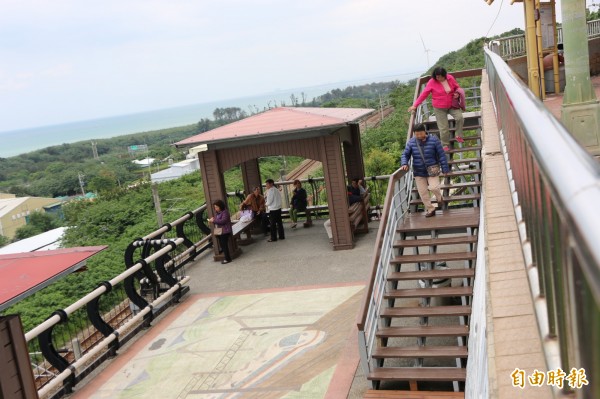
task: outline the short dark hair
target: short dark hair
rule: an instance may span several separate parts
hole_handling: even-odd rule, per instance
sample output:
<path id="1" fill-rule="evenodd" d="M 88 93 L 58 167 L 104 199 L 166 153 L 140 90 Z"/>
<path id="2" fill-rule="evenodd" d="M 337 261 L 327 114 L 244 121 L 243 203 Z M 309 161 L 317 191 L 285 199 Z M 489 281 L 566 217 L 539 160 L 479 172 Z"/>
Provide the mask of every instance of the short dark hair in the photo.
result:
<path id="1" fill-rule="evenodd" d="M 446 78 L 447 74 L 447 71 L 442 67 L 437 67 L 433 70 L 431 75 L 432 79 L 436 79 L 436 76 L 440 75 Z"/>
<path id="2" fill-rule="evenodd" d="M 301 184 L 300 180 L 296 179 L 295 179 L 293 183 L 294 185 L 299 184 Z"/>
<path id="3" fill-rule="evenodd" d="M 225 210 L 226 209 L 226 205 L 224 201 L 219 199 L 213 202 L 213 206 L 215 206 L 219 207 L 221 211 Z"/>
<path id="4" fill-rule="evenodd" d="M 274 180 L 272 179 L 267 179 L 265 182 L 269 184 L 274 185 Z"/>
<path id="5" fill-rule="evenodd" d="M 413 133 L 418 131 L 422 131 L 427 132 L 426 129 L 425 125 L 421 123 L 418 123 L 413 126 Z"/>

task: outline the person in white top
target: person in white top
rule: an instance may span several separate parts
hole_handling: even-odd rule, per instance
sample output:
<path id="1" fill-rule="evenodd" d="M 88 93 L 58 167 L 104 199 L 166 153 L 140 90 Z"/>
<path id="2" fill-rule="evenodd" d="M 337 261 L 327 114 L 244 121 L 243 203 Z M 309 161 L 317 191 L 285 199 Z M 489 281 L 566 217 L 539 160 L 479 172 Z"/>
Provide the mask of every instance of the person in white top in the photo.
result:
<path id="1" fill-rule="evenodd" d="M 266 190 L 265 195 L 266 206 L 269 214 L 270 228 L 271 237 L 267 242 L 273 242 L 278 240 L 278 236 L 281 241 L 286 238 L 285 237 L 281 213 L 282 202 L 281 195 L 278 189 L 274 185 L 274 181 L 271 179 L 267 179 L 265 183 Z"/>

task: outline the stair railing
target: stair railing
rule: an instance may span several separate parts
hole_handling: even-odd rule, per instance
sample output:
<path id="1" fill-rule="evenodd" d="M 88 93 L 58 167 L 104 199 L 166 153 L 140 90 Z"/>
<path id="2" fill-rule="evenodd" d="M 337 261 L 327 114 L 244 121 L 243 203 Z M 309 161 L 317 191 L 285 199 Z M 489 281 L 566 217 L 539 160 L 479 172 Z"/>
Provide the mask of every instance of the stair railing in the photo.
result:
<path id="1" fill-rule="evenodd" d="M 412 170 L 404 171 L 399 169 L 390 176 L 382 216 L 377 235 L 374 253 L 371 266 L 372 272 L 363 301 L 357 322 L 359 349 L 362 367 L 367 374 L 373 367 L 371 354 L 376 347 L 376 332 L 380 318 L 387 275 L 391 260 L 395 255 L 394 243 L 397 226 L 403 219 L 408 212 L 413 181 Z"/>
<path id="2" fill-rule="evenodd" d="M 600 397 L 600 365 L 600 265 L 600 214 L 596 208 L 600 201 L 600 165 L 573 137 L 565 128 L 514 74 L 507 64 L 496 54 L 486 48 L 485 53 L 489 84 L 501 136 L 502 149 L 505 156 L 523 251 L 547 364 L 549 370 L 563 369 L 566 374 L 573 370 L 584 370 L 590 385 L 576 391 L 576 397 Z"/>

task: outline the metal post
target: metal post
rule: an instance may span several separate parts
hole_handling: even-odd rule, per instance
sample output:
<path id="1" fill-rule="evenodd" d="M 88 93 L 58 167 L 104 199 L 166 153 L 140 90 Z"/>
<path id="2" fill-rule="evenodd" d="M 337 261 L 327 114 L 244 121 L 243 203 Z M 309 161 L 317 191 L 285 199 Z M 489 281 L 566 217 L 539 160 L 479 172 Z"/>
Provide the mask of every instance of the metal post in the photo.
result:
<path id="1" fill-rule="evenodd" d="M 535 0 L 524 0 L 525 20 L 526 49 L 528 69 L 528 85 L 533 94 L 540 98 L 541 98 L 539 78 L 539 67 L 537 45 L 536 29 L 535 6 Z"/>
<path id="2" fill-rule="evenodd" d="M 585 15 L 585 0 L 563 0 L 562 5 L 563 34 L 566 83 L 562 107 L 561 118 L 563 123 L 574 137 L 593 155 L 600 155 L 600 104 L 597 99 L 591 81 L 590 74 L 587 26 Z"/>

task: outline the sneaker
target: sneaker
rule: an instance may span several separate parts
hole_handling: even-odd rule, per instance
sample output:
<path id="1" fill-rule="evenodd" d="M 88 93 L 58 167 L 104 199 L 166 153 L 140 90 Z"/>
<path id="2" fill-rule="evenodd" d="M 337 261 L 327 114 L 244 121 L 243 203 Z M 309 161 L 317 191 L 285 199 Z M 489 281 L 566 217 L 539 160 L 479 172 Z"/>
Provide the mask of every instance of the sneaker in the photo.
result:
<path id="1" fill-rule="evenodd" d="M 464 143 L 464 140 L 462 136 L 457 136 L 456 139 L 456 141 L 460 143 Z"/>
<path id="2" fill-rule="evenodd" d="M 231 262 L 232 261 L 224 260 L 220 263 L 223 264 L 227 264 Z"/>

